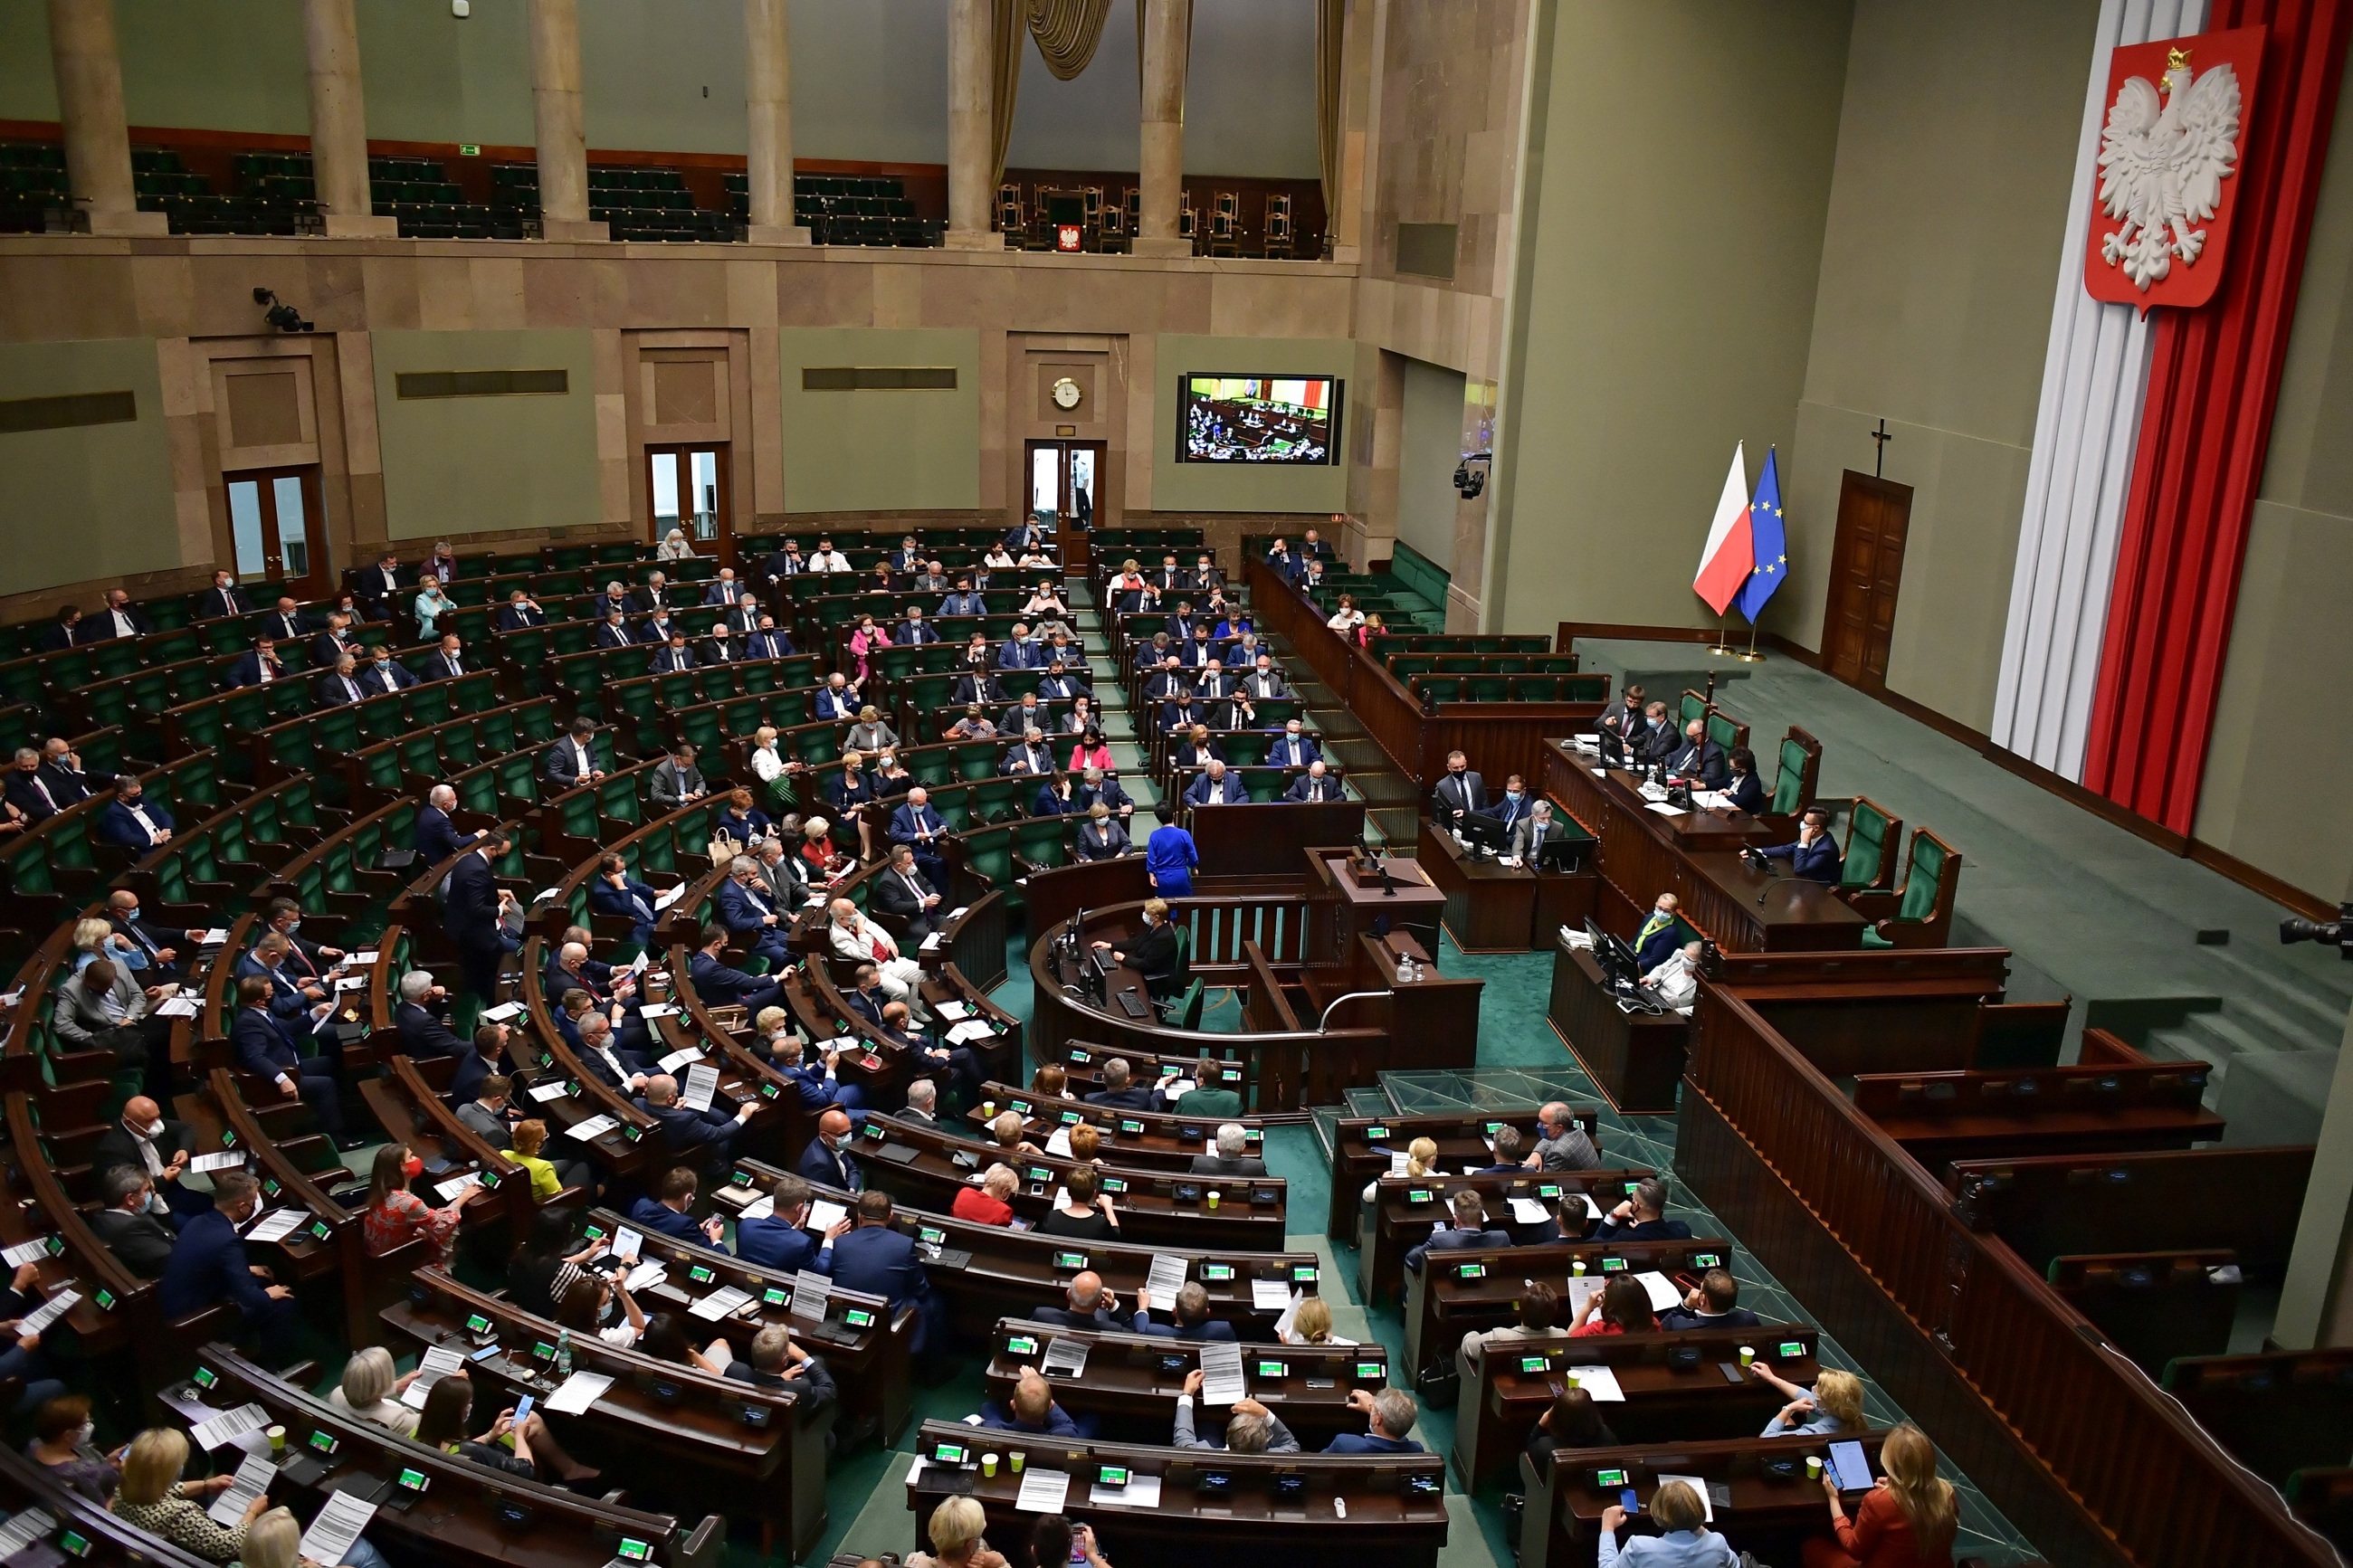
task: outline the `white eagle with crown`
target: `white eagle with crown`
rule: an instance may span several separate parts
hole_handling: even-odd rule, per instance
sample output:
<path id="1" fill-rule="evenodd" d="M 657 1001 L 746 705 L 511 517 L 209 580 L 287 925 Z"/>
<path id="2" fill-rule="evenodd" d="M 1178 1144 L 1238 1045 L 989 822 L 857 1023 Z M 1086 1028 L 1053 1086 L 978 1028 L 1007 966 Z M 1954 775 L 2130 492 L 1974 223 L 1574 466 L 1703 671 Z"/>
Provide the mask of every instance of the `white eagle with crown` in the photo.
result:
<path id="1" fill-rule="evenodd" d="M 2169 50 L 2167 69 L 2156 86 L 2137 75 L 2125 80 L 2107 116 L 2099 163 L 2103 174 L 2099 197 L 2108 216 L 2122 220 L 2121 226 L 2105 236 L 2101 254 L 2110 266 L 2119 265 L 2141 291 L 2168 276 L 2176 257 L 2186 266 L 2194 264 L 2204 246 L 2207 231 L 2191 226 L 2212 217 L 2221 196 L 2221 182 L 2233 174 L 2242 109 L 2241 83 L 2228 62 L 2193 77 L 2188 50 Z"/>

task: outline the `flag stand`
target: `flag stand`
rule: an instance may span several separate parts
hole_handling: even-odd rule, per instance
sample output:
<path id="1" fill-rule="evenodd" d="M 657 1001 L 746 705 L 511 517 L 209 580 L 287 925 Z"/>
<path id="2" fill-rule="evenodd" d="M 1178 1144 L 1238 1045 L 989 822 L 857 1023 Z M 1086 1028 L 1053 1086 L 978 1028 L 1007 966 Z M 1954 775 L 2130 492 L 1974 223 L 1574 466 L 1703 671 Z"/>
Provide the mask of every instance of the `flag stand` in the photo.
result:
<path id="1" fill-rule="evenodd" d="M 1767 661 L 1767 656 L 1757 649 L 1757 624 L 1752 619 L 1750 646 L 1746 650 L 1722 650 L 1730 652 L 1733 657 L 1745 663 L 1757 663 Z"/>
<path id="2" fill-rule="evenodd" d="M 1740 650 L 1729 645 L 1725 633 L 1725 622 L 1720 615 L 1717 639 L 1705 650 L 1711 655 L 1738 658 L 1743 657 Z"/>

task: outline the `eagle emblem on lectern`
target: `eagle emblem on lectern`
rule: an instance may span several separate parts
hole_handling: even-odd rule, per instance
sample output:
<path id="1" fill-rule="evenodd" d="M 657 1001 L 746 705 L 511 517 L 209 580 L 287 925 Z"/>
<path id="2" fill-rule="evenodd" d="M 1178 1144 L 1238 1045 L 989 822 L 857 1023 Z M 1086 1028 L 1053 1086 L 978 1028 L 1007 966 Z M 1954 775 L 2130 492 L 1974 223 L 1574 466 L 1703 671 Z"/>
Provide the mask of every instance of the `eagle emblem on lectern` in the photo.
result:
<path id="1" fill-rule="evenodd" d="M 2107 115 L 2098 163 L 2102 174 L 2098 198 L 2108 217 L 2122 221 L 2102 239 L 2099 254 L 2110 267 L 2119 267 L 2141 292 L 2168 275 L 2177 258 L 2187 268 L 2195 264 L 2206 244 L 2206 230 L 2196 226 L 2213 217 L 2221 195 L 2221 182 L 2235 172 L 2242 96 L 2237 72 L 2227 61 L 2194 76 L 2187 49 L 2173 48 L 2158 84 L 2135 75 L 2123 81 Z"/>

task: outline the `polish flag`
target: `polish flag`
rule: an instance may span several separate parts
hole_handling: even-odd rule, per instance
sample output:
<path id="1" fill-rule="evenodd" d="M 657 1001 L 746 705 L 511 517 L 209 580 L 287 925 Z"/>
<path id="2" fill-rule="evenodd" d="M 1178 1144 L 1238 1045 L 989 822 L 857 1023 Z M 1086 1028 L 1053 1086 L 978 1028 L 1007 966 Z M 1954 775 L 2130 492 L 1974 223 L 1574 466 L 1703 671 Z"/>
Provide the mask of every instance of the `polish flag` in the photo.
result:
<path id="1" fill-rule="evenodd" d="M 1749 577 L 1755 564 L 1742 445 L 1737 444 L 1694 583 L 1694 590 L 1721 617 Z"/>

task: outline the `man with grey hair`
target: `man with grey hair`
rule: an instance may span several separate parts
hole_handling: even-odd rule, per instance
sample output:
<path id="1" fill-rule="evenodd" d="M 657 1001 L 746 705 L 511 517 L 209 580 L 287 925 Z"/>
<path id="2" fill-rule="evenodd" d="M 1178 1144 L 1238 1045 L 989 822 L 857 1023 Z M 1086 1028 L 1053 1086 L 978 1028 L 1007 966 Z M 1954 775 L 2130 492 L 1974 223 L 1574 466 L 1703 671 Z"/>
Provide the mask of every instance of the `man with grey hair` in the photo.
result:
<path id="1" fill-rule="evenodd" d="M 1215 1135 L 1215 1152 L 1198 1154 L 1191 1159 L 1189 1174 L 1230 1177 L 1264 1177 L 1268 1173 L 1262 1158 L 1248 1155 L 1247 1131 L 1240 1123 L 1228 1122 L 1219 1126 Z"/>
<path id="2" fill-rule="evenodd" d="M 317 684 L 316 696 L 322 707 L 356 704 L 365 700 L 365 694 L 358 683 L 356 658 L 347 651 L 337 656 L 332 671 L 322 676 Z"/>
<path id="3" fill-rule="evenodd" d="M 1599 1169 L 1603 1160 L 1591 1139 L 1575 1119 L 1569 1106 L 1556 1100 L 1543 1105 L 1538 1111 L 1538 1131 L 1535 1149 L 1521 1162 L 1526 1169 L 1560 1172 Z"/>
<path id="4" fill-rule="evenodd" d="M 575 1024 L 583 1044 L 576 1057 L 585 1071 L 610 1088 L 637 1093 L 649 1082 L 649 1076 L 622 1056 L 614 1045 L 610 1022 L 602 1014 L 592 1011 L 582 1016 Z"/>
<path id="5" fill-rule="evenodd" d="M 790 965 L 790 952 L 786 938 L 791 917 L 778 910 L 762 876 L 760 862 L 748 854 L 737 854 L 730 859 L 728 879 L 718 886 L 714 892 L 713 917 L 733 941 L 747 949 L 751 956 L 764 959 L 771 971 L 779 971 Z"/>
<path id="6" fill-rule="evenodd" d="M 1247 1397 L 1233 1404 L 1221 1436 L 1202 1436 L 1196 1434 L 1194 1410 L 1205 1376 L 1198 1367 L 1187 1373 L 1175 1410 L 1172 1446 L 1179 1449 L 1222 1450 L 1240 1454 L 1300 1453 L 1302 1445 L 1277 1415 L 1259 1401 Z"/>
<path id="7" fill-rule="evenodd" d="M 427 971 L 414 970 L 403 974 L 398 984 L 399 1001 L 394 1019 L 402 1051 L 413 1058 L 423 1059 L 443 1057 L 460 1058 L 470 1049 L 448 1026 L 448 995 Z"/>
<path id="8" fill-rule="evenodd" d="M 939 1125 L 936 1111 L 937 1092 L 935 1084 L 928 1079 L 916 1079 L 907 1087 L 905 1109 L 899 1113 L 899 1119 L 923 1128 L 935 1128 Z"/>
<path id="9" fill-rule="evenodd" d="M 1103 1089 L 1082 1096 L 1086 1103 L 1115 1110 L 1158 1111 L 1166 1109 L 1163 1093 L 1155 1087 L 1133 1083 L 1133 1068 L 1124 1058 L 1113 1057 L 1104 1062 L 1102 1070 Z"/>
<path id="10" fill-rule="evenodd" d="M 60 792 L 42 774 L 40 752 L 29 746 L 17 748 L 13 756 L 13 765 L 5 780 L 5 795 L 8 803 L 16 807 L 31 824 L 44 821 L 70 803 L 60 798 Z"/>
<path id="11" fill-rule="evenodd" d="M 445 784 L 431 787 L 425 805 L 418 813 L 414 825 L 412 845 L 419 862 L 426 867 L 438 866 L 458 855 L 472 844 L 476 836 L 460 835 L 451 817 L 459 803 L 454 788 Z"/>
<path id="12" fill-rule="evenodd" d="M 104 1171 L 98 1181 L 102 1207 L 90 1216 L 90 1225 L 120 1263 L 140 1279 L 152 1279 L 160 1277 L 168 1262 L 176 1235 L 167 1209 L 154 1200 L 153 1179 L 143 1170 L 118 1164 Z"/>
<path id="13" fill-rule="evenodd" d="M 1420 1443 L 1408 1436 L 1418 1421 L 1418 1407 L 1409 1393 L 1391 1384 L 1375 1393 L 1360 1388 L 1350 1391 L 1346 1403 L 1351 1409 L 1364 1413 L 1368 1418 L 1368 1432 L 1361 1435 L 1348 1431 L 1335 1436 L 1323 1452 L 1329 1454 L 1383 1454 L 1423 1452 Z"/>

